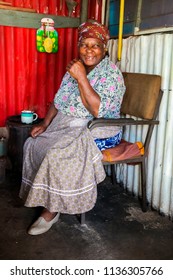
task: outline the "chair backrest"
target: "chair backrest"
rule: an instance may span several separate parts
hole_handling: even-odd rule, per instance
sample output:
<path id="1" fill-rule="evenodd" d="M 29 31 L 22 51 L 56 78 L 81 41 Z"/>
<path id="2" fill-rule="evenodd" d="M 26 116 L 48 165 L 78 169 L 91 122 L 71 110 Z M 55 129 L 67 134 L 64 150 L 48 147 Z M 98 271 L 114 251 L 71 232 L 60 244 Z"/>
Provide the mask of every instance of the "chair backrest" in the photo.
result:
<path id="1" fill-rule="evenodd" d="M 124 95 L 122 104 L 121 109 L 121 113 L 123 114 L 127 114 L 144 119 L 151 119 L 155 118 L 157 113 L 156 111 L 158 106 L 159 106 L 161 97 L 160 96 L 161 81 L 161 77 L 157 75 L 137 73 L 130 73 L 124 72 L 123 75 L 126 87 L 126 91 Z"/>

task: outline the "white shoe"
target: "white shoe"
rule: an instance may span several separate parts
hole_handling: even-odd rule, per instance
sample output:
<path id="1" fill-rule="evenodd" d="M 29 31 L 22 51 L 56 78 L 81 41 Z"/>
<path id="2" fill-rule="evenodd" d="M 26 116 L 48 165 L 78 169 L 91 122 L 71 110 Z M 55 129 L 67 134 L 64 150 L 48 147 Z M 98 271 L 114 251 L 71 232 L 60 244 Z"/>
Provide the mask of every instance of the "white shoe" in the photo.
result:
<path id="1" fill-rule="evenodd" d="M 44 219 L 43 217 L 39 217 L 32 225 L 29 229 L 28 232 L 28 234 L 33 235 L 37 235 L 47 232 L 52 226 L 52 225 L 58 221 L 60 214 L 61 213 L 57 213 L 57 215 L 50 221 L 49 222 Z"/>

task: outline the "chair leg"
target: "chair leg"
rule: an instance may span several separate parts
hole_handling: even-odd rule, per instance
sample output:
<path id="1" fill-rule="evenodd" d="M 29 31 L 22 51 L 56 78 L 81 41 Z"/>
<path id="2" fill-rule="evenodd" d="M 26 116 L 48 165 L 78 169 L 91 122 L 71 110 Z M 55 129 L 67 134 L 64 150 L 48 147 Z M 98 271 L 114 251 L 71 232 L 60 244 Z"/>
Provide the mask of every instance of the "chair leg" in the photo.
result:
<path id="1" fill-rule="evenodd" d="M 141 178 L 142 194 L 142 211 L 145 212 L 147 211 L 147 207 L 146 194 L 146 172 L 145 161 L 145 157 L 141 163 Z"/>
<path id="2" fill-rule="evenodd" d="M 81 213 L 83 214 L 80 214 L 80 221 L 81 225 L 84 225 L 85 223 L 85 213 Z"/>
<path id="3" fill-rule="evenodd" d="M 115 169 L 115 165 L 111 164 L 111 176 L 112 184 L 115 185 L 116 185 L 116 176 Z"/>

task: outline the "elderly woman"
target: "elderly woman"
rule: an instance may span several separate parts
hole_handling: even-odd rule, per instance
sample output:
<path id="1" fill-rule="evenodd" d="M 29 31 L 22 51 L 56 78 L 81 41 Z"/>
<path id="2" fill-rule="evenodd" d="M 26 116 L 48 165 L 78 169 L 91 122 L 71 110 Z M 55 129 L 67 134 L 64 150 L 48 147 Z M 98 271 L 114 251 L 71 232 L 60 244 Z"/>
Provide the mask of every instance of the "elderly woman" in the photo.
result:
<path id="1" fill-rule="evenodd" d="M 106 27 L 96 22 L 92 23 L 87 22 L 82 24 L 79 28 L 79 39 L 78 43 L 79 53 L 79 59 L 75 59 L 68 64 L 67 70 L 60 87 L 48 112 L 42 123 L 34 127 L 31 132 L 31 137 L 28 138 L 24 146 L 23 169 L 22 183 L 20 192 L 20 196 L 25 202 L 25 206 L 30 207 L 42 206 L 43 210 L 41 215 L 28 230 L 28 234 L 35 235 L 41 234 L 49 230 L 54 223 L 58 221 L 60 213 L 77 214 L 86 212 L 93 208 L 96 202 L 97 196 L 97 184 L 105 179 L 105 172 L 102 163 L 102 155 L 101 150 L 118 145 L 121 139 L 122 132 L 120 127 L 110 127 L 92 130 L 92 134 L 87 128 L 87 124 L 93 117 L 118 118 L 120 114 L 120 108 L 125 88 L 123 78 L 119 69 L 108 59 L 106 46 L 109 39 L 109 34 Z"/>

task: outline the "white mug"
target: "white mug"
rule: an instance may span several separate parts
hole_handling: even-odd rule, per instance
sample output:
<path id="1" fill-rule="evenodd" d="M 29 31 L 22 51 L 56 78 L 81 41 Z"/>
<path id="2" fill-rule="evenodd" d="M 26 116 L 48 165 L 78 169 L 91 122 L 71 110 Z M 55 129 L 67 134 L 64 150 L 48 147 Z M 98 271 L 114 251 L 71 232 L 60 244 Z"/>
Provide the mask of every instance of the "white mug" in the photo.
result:
<path id="1" fill-rule="evenodd" d="M 32 124 L 34 120 L 35 121 L 38 117 L 38 115 L 32 111 L 28 110 L 23 110 L 21 113 L 21 122 L 24 123 L 28 124 Z"/>

